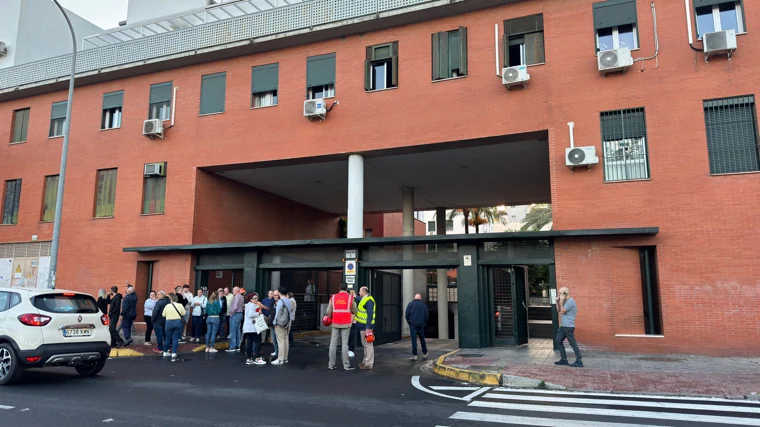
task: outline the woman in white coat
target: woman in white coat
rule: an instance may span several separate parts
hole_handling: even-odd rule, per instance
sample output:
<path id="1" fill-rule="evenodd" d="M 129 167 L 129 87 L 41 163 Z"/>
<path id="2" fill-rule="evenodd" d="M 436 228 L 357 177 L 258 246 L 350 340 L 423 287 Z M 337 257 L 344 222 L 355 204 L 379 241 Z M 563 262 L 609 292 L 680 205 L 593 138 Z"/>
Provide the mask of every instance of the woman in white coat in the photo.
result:
<path id="1" fill-rule="evenodd" d="M 246 365 L 265 365 L 266 363 L 260 356 L 262 340 L 261 334 L 264 330 L 258 330 L 256 323 L 257 318 L 264 315 L 262 313 L 262 308 L 267 308 L 258 300 L 258 294 L 254 292 L 248 295 L 248 302 L 245 306 L 245 310 L 243 326 L 243 330 L 245 342 Z"/>

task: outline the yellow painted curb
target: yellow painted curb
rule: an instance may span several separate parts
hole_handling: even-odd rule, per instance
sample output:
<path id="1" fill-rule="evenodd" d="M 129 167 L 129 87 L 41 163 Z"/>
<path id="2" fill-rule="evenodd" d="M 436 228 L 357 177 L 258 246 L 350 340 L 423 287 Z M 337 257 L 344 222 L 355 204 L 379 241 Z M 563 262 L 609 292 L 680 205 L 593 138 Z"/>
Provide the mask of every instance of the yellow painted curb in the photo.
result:
<path id="1" fill-rule="evenodd" d="M 501 373 L 490 371 L 478 371 L 453 367 L 445 364 L 444 362 L 447 356 L 448 357 L 460 351 L 458 349 L 447 354 L 440 356 L 435 363 L 434 368 L 434 372 L 441 376 L 463 382 L 494 386 L 500 386 L 502 377 Z"/>
<path id="2" fill-rule="evenodd" d="M 134 350 L 126 348 L 112 348 L 109 357 L 113 358 L 120 357 L 140 357 L 144 356 L 144 354 Z"/>
<path id="3" fill-rule="evenodd" d="M 229 348 L 229 342 L 216 342 L 214 348 L 218 350 L 225 350 Z M 192 352 L 205 352 L 206 345 L 199 345 L 199 346 L 193 349 Z"/>

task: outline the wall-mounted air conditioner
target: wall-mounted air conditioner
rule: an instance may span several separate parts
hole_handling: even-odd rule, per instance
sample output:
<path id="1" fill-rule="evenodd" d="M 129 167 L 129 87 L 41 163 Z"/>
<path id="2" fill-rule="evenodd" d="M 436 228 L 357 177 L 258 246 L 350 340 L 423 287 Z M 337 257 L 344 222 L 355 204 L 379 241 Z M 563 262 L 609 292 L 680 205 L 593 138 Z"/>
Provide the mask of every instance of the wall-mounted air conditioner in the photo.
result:
<path id="1" fill-rule="evenodd" d="M 144 176 L 147 177 L 165 176 L 166 174 L 165 167 L 166 163 L 149 163 L 144 165 Z"/>
<path id="2" fill-rule="evenodd" d="M 314 120 L 316 117 L 324 121 L 328 110 L 324 99 L 314 99 L 312 100 L 306 100 L 304 103 L 304 117 L 310 120 Z"/>
<path id="3" fill-rule="evenodd" d="M 144 121 L 143 130 L 143 135 L 151 139 L 157 137 L 163 139 L 164 133 L 163 121 L 159 119 L 150 119 Z"/>
<path id="4" fill-rule="evenodd" d="M 732 28 L 731 30 L 713 32 L 704 34 L 702 39 L 703 43 L 703 49 L 705 56 L 705 61 L 707 62 L 709 56 L 719 54 L 727 54 L 729 59 L 731 59 L 731 54 L 737 49 L 736 34 Z"/>
<path id="5" fill-rule="evenodd" d="M 5 42 L 0 41 L 0 56 L 6 56 L 7 54 L 7 46 L 5 43 Z"/>
<path id="6" fill-rule="evenodd" d="M 511 86 L 522 85 L 524 88 L 530 79 L 530 75 L 528 73 L 527 66 L 521 65 L 522 66 L 507 67 L 502 69 L 502 83 L 508 90 Z"/>
<path id="7" fill-rule="evenodd" d="M 604 75 L 608 73 L 620 71 L 624 71 L 633 65 L 633 59 L 629 48 L 618 48 L 599 52 L 597 56 L 598 60 L 598 71 Z"/>
<path id="8" fill-rule="evenodd" d="M 583 147 L 574 147 L 566 148 L 566 165 L 572 168 L 585 166 L 589 167 L 592 165 L 598 164 L 599 160 L 596 154 L 596 148 L 593 146 L 585 146 Z"/>

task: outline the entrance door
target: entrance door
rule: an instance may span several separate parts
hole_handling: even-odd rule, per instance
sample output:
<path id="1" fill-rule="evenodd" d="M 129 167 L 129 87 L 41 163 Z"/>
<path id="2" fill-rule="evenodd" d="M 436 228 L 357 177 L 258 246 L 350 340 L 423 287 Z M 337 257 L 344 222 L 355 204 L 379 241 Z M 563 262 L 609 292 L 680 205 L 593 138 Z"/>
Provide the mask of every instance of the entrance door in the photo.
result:
<path id="1" fill-rule="evenodd" d="M 511 267 L 490 267 L 488 271 L 488 280 L 493 303 L 492 312 L 489 316 L 492 320 L 492 336 L 494 345 L 519 345 L 527 343 L 528 337 L 527 307 L 524 270 Z"/>
<path id="2" fill-rule="evenodd" d="M 377 344 L 381 344 L 401 340 L 402 301 L 401 290 L 401 275 L 397 273 L 392 273 L 384 271 L 373 271 L 371 274 L 372 279 L 370 289 L 376 303 L 377 312 L 376 317 L 375 335 Z"/>

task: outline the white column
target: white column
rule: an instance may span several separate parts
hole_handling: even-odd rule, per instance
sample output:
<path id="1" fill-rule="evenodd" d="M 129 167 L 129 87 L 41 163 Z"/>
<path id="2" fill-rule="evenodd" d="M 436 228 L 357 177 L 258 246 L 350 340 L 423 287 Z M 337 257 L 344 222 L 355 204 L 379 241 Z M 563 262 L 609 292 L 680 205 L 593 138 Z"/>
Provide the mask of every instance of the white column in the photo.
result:
<path id="1" fill-rule="evenodd" d="M 351 154 L 348 159 L 348 195 L 347 218 L 347 238 L 360 238 L 364 237 L 363 215 L 364 197 L 364 167 L 363 156 L 358 154 Z"/>
<path id="2" fill-rule="evenodd" d="M 437 302 L 438 316 L 438 339 L 449 339 L 449 333 L 448 322 L 449 318 L 448 311 L 448 277 L 446 269 L 438 269 L 437 274 L 437 290 L 438 298 Z M 436 229 L 438 235 L 446 235 L 446 208 L 438 208 L 436 211 Z M 438 252 L 443 251 L 445 245 L 438 245 Z"/>
<path id="3" fill-rule="evenodd" d="M 402 236 L 414 236 L 414 190 L 410 187 L 404 187 L 402 190 Z M 414 270 L 405 268 L 402 272 L 402 310 L 405 310 L 408 305 L 414 298 Z M 413 260 L 414 249 L 414 245 L 405 245 L 403 253 L 403 260 L 408 261 Z M 407 322 L 402 322 L 402 334 L 409 334 L 409 328 Z"/>

